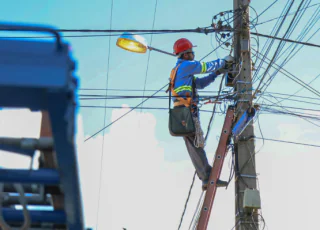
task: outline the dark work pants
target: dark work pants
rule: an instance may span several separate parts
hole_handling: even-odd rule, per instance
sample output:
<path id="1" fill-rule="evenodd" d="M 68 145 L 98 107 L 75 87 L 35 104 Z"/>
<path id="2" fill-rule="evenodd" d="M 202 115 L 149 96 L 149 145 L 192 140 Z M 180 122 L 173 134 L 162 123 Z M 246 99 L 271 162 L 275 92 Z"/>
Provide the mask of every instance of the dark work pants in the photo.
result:
<path id="1" fill-rule="evenodd" d="M 184 140 L 189 154 L 198 176 L 201 181 L 209 179 L 210 174 L 211 170 L 211 167 L 208 162 L 205 150 L 202 148 L 196 148 L 194 145 L 194 138 L 196 137 L 190 136 L 183 137 Z"/>

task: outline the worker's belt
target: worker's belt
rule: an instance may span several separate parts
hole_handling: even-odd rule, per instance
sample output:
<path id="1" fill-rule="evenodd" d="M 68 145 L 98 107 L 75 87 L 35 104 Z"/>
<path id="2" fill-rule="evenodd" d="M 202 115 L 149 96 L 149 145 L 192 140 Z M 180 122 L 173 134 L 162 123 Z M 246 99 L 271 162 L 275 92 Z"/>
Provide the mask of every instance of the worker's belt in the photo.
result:
<path id="1" fill-rule="evenodd" d="M 176 99 L 174 102 L 174 106 L 176 107 L 177 106 L 185 105 L 183 106 L 189 107 L 191 104 L 191 98 L 183 99 L 185 98 L 178 98 L 180 99 Z"/>

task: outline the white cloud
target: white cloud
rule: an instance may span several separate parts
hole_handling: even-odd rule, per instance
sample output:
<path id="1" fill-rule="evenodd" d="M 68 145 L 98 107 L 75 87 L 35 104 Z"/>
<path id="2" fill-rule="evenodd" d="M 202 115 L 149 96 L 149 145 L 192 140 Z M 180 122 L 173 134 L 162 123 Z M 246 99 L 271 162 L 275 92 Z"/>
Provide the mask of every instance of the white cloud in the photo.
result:
<path id="1" fill-rule="evenodd" d="M 18 137 L 16 138 L 23 137 L 39 137 L 40 125 L 41 113 L 37 112 L 32 113 L 26 109 L 19 109 L 21 110 L 13 109 L 6 109 L 0 111 L 0 136 L 3 137 Z M 30 157 L 22 156 L 19 154 L 9 153 L 4 151 L 0 151 L 1 166 L 8 168 L 30 168 Z"/>
<path id="2" fill-rule="evenodd" d="M 169 149 L 163 149 L 159 147 L 159 143 L 155 136 L 155 126 L 160 125 L 152 114 L 134 111 L 110 127 L 105 133 L 99 219 L 99 229 L 121 229 L 125 226 L 128 230 L 155 229 L 177 229 L 194 170 L 190 160 L 178 162 L 164 162 L 164 154 L 176 154 Z M 260 180 L 263 214 L 267 222 L 269 229 L 302 229 L 316 229 L 317 223 L 317 213 L 316 208 L 320 203 L 319 193 L 320 188 L 316 181 L 316 170 L 320 157 L 316 148 L 299 147 L 294 145 L 280 143 L 266 142 L 264 147 L 257 157 L 257 171 L 260 175 Z M 77 140 L 85 219 L 88 227 L 95 227 L 96 221 L 102 146 L 102 134 L 98 135 L 84 143 L 82 119 L 79 115 Z M 37 137 L 39 133 L 41 115 L 37 113 L 31 113 L 25 110 L 17 111 L 0 111 L 0 136 L 22 136 Z M 208 229 L 231 229 L 234 224 L 234 188 L 233 181 L 228 190 L 218 189 Z M 188 206 L 181 229 L 188 229 L 190 221 L 194 213 L 201 190 L 201 182 L 197 179 Z M 1 160 L 1 166 L 10 167 L 29 167 L 29 160 L 18 155 L 0 152 Z M 297 142 L 304 130 L 302 126 L 293 125 L 289 127 L 281 126 L 279 135 L 272 138 L 283 138 Z M 113 111 L 111 121 L 128 112 L 128 108 Z M 226 159 L 223 170 L 222 178 L 227 179 L 229 174 L 228 159 Z M 291 132 L 285 134 L 282 130 L 291 128 Z"/>
<path id="3" fill-rule="evenodd" d="M 171 151 L 160 148 L 154 134 L 156 124 L 156 120 L 151 113 L 139 113 L 134 111 L 112 126 L 110 132 L 105 135 L 105 147 L 103 165 L 103 175 L 101 191 L 99 218 L 99 229 L 120 229 L 124 226 L 128 229 L 174 229 L 178 226 L 193 174 L 194 170 L 190 160 L 182 162 L 164 162 L 164 151 Z M 86 206 L 87 218 L 89 226 L 95 225 L 96 217 L 98 186 L 102 141 L 101 135 L 82 144 L 81 159 L 82 172 L 90 172 L 82 177 L 84 188 L 84 196 L 92 198 L 86 200 Z M 224 213 L 228 210 L 224 207 L 231 207 L 230 219 L 232 222 L 232 208 L 234 201 L 226 199 L 226 194 L 233 192 L 232 185 L 226 193 L 223 189 L 216 194 L 220 200 L 216 200 L 215 206 L 219 206 L 223 213 L 214 210 L 212 216 L 217 219 L 212 226 L 226 226 L 231 227 L 230 221 L 223 224 Z M 188 228 L 201 192 L 201 184 L 197 177 L 181 230 Z M 113 110 L 112 122 L 130 109 Z M 90 167 L 86 162 L 91 161 Z"/>

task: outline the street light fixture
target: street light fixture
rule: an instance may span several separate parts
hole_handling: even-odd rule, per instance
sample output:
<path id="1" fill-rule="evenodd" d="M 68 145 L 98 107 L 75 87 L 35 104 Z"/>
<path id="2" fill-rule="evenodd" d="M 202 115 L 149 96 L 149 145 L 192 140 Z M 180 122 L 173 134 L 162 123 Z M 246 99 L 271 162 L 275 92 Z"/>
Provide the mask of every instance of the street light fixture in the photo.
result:
<path id="1" fill-rule="evenodd" d="M 117 40 L 117 41 L 116 45 L 121 48 L 126 50 L 129 51 L 137 53 L 146 53 L 147 49 L 151 50 L 149 51 L 153 50 L 172 56 L 176 57 L 177 56 L 173 54 L 165 51 L 163 51 L 147 45 L 147 42 L 145 38 L 139 35 L 127 32 L 125 33 L 123 33 Z"/>

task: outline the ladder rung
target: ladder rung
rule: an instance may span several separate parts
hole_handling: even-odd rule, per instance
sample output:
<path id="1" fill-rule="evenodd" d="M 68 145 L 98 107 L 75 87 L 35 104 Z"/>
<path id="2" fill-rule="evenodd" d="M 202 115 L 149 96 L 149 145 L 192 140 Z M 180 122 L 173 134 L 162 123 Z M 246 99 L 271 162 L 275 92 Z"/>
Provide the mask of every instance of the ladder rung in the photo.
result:
<path id="1" fill-rule="evenodd" d="M 26 201 L 27 199 L 27 204 L 30 205 L 35 205 L 46 206 L 51 205 L 50 200 L 50 198 L 46 196 L 44 197 L 40 195 L 34 195 L 30 196 L 25 196 Z M 3 206 L 17 205 L 21 205 L 19 198 L 19 196 L 5 196 L 5 198 L 3 201 Z"/>
<path id="2" fill-rule="evenodd" d="M 43 185 L 33 184 L 23 184 L 23 189 L 25 193 L 36 193 L 36 194 L 40 193 L 40 187 Z M 11 193 L 17 193 L 17 192 L 14 187 L 13 184 L 5 184 L 4 187 L 4 192 Z"/>
<path id="3" fill-rule="evenodd" d="M 38 228 L 34 227 L 35 228 L 28 228 L 28 230 L 53 230 L 53 228 L 51 228 L 45 227 L 47 228 L 42 227 Z M 11 230 L 21 230 L 21 227 L 12 227 Z"/>
<path id="4" fill-rule="evenodd" d="M 65 213 L 66 212 L 57 210 L 55 211 L 36 211 L 30 210 L 29 213 L 30 213 L 30 217 L 33 223 L 40 222 L 44 222 L 60 224 L 65 224 L 66 222 L 66 218 Z M 17 210 L 9 208 L 3 208 L 3 216 L 6 221 L 6 222 L 10 223 L 11 222 L 23 222 L 24 220 L 23 214 L 22 210 Z"/>
<path id="5" fill-rule="evenodd" d="M 18 138 L 4 137 L 0 137 L 0 149 L 4 150 L 5 151 L 13 152 L 25 155 L 32 157 L 34 154 L 36 150 L 48 150 L 48 151 L 53 149 L 53 138 L 51 137 L 42 137 L 38 139 L 34 138 Z"/>
<path id="6" fill-rule="evenodd" d="M 3 145 L 7 145 L 19 147 L 23 149 L 41 150 L 45 150 L 52 149 L 53 147 L 53 138 L 51 137 L 30 138 L 20 138 L 4 137 L 0 137 L 0 144 Z"/>
<path id="7" fill-rule="evenodd" d="M 0 182 L 7 183 L 32 183 L 52 185 L 58 185 L 60 182 L 59 174 L 57 170 L 51 169 L 28 170 L 22 169 L 0 169 Z"/>

